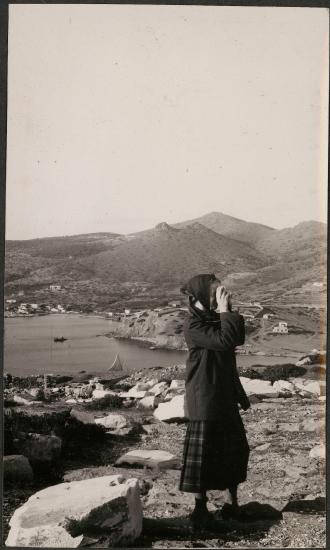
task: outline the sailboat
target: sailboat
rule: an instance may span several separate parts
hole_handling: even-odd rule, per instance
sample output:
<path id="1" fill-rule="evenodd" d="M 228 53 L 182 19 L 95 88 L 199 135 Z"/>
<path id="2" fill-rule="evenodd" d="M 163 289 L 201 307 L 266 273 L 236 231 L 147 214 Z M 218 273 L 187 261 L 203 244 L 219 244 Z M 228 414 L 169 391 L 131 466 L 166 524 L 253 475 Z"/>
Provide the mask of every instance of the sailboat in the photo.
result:
<path id="1" fill-rule="evenodd" d="M 120 358 L 118 352 L 112 364 L 109 368 L 108 371 L 123 371 L 123 365 Z"/>

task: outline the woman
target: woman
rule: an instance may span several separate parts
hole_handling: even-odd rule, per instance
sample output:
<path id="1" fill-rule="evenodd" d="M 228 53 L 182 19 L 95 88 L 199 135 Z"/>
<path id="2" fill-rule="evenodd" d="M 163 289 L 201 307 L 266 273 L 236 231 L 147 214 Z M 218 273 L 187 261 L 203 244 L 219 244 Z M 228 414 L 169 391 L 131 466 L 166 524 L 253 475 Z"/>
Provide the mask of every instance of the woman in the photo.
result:
<path id="1" fill-rule="evenodd" d="M 243 424 L 239 413 L 238 402 L 244 410 L 249 408 L 250 404 L 238 376 L 235 355 L 235 347 L 244 343 L 245 334 L 244 325 L 244 318 L 231 308 L 231 297 L 214 274 L 202 274 L 191 278 L 181 291 L 189 296 L 189 316 L 185 323 L 184 332 L 189 353 L 186 365 L 186 403 L 189 422 L 184 446 L 183 465 L 180 482 L 180 490 L 195 493 L 195 508 L 190 517 L 194 526 L 205 527 L 212 525 L 213 517 L 207 509 L 207 490 L 229 490 L 230 504 L 225 505 L 222 510 L 222 516 L 238 516 L 237 485 L 246 480 L 249 449 Z"/>

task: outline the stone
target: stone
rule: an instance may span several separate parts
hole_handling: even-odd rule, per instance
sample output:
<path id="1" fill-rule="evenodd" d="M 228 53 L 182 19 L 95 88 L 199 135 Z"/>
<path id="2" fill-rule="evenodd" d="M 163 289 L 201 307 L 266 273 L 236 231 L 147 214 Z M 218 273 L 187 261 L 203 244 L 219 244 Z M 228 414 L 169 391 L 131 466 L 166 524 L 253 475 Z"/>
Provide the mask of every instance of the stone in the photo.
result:
<path id="1" fill-rule="evenodd" d="M 22 484 L 29 483 L 33 482 L 33 471 L 29 461 L 27 457 L 22 455 L 8 455 L 3 457 L 3 471 L 4 481 L 17 483 L 18 482 Z"/>
<path id="2" fill-rule="evenodd" d="M 168 452 L 160 450 L 151 450 L 138 449 L 127 452 L 123 455 L 116 461 L 115 466 L 126 465 L 124 464 L 142 466 L 154 468 L 171 468 L 175 467 L 178 463 L 177 458 L 172 454 Z"/>
<path id="3" fill-rule="evenodd" d="M 311 381 L 313 382 L 309 382 L 304 385 L 303 390 L 311 393 L 314 395 L 320 396 L 321 395 L 325 395 L 325 386 L 324 382 L 321 386 L 321 383 L 318 381 Z"/>
<path id="4" fill-rule="evenodd" d="M 20 405 L 26 405 L 28 406 L 33 405 L 35 404 L 40 405 L 40 401 L 34 400 L 20 396 L 21 395 L 14 394 L 13 396 L 13 400 Z"/>
<path id="5" fill-rule="evenodd" d="M 170 401 L 164 403 L 160 403 L 156 410 L 154 411 L 154 415 L 158 420 L 170 422 L 171 421 L 182 420 L 187 418 L 187 414 L 185 404 L 185 396 L 183 395 L 176 396 Z"/>
<path id="6" fill-rule="evenodd" d="M 322 419 L 306 418 L 302 423 L 302 430 L 306 432 L 313 432 L 315 433 L 324 432 L 325 428 L 325 426 L 324 419 L 320 420 Z"/>
<path id="7" fill-rule="evenodd" d="M 139 408 L 141 408 L 149 410 L 153 410 L 156 406 L 157 402 L 156 400 L 156 396 L 152 395 L 148 396 L 147 396 L 138 401 L 137 406 Z"/>
<path id="8" fill-rule="evenodd" d="M 263 452 L 267 450 L 268 450 L 271 445 L 270 443 L 266 443 L 264 444 L 263 444 L 259 446 L 257 446 L 254 450 L 259 452 Z"/>
<path id="9" fill-rule="evenodd" d="M 128 427 L 128 423 L 127 418 L 123 415 L 111 413 L 106 416 L 97 418 L 95 418 L 95 423 L 104 426 L 107 430 L 114 431 L 118 430 L 119 429 L 126 428 Z"/>
<path id="10" fill-rule="evenodd" d="M 298 432 L 299 430 L 299 423 L 295 422 L 293 423 L 280 423 L 278 426 L 278 431 L 281 432 Z"/>
<path id="11" fill-rule="evenodd" d="M 14 444 L 17 451 L 28 458 L 31 464 L 41 462 L 49 463 L 58 459 L 61 452 L 62 442 L 60 438 L 54 435 L 46 435 L 35 433 L 28 433 L 14 440 Z"/>
<path id="12" fill-rule="evenodd" d="M 147 390 L 143 390 L 139 389 L 138 390 L 139 384 L 138 384 L 134 386 L 127 392 L 124 392 L 126 398 L 131 398 L 140 399 L 144 398 L 147 394 Z M 120 396 L 122 396 L 121 393 Z"/>
<path id="13" fill-rule="evenodd" d="M 257 379 L 249 379 L 249 382 L 242 382 L 244 389 L 248 396 L 252 394 L 259 395 L 263 397 L 279 397 L 279 392 L 272 385 L 270 381 L 268 381 Z"/>
<path id="14" fill-rule="evenodd" d="M 160 382 L 151 388 L 149 389 L 149 393 L 150 393 L 156 396 L 160 395 L 168 389 L 168 383 L 164 381 L 163 381 L 161 382 Z"/>
<path id="15" fill-rule="evenodd" d="M 86 411 L 78 410 L 80 409 L 71 409 L 70 414 L 70 416 L 74 418 L 80 422 L 84 424 L 95 424 L 95 419 L 93 414 Z"/>
<path id="16" fill-rule="evenodd" d="M 109 395 L 119 395 L 115 392 L 110 390 L 102 390 L 94 389 L 92 393 L 92 397 L 95 399 L 100 399 L 105 397 Z"/>
<path id="17" fill-rule="evenodd" d="M 40 387 L 29 388 L 29 394 L 37 400 L 42 400 L 44 397 L 44 393 L 42 388 Z"/>
<path id="18" fill-rule="evenodd" d="M 304 357 L 296 362 L 295 365 L 298 366 L 308 365 L 312 364 L 312 361 L 310 357 L 308 356 L 306 357 Z"/>
<path id="19" fill-rule="evenodd" d="M 279 408 L 279 406 L 277 403 L 271 402 L 270 403 L 266 402 L 258 402 L 254 404 L 253 405 L 253 409 L 256 410 L 268 410 L 273 409 L 275 410 Z"/>
<path id="20" fill-rule="evenodd" d="M 169 389 L 172 391 L 185 391 L 185 380 L 178 380 L 174 379 L 173 381 L 172 379 Z"/>
<path id="21" fill-rule="evenodd" d="M 142 531 L 142 507 L 139 492 L 138 480 L 133 478 L 124 480 L 122 476 L 110 475 L 85 480 L 59 484 L 48 487 L 34 494 L 20 507 L 15 511 L 9 523 L 10 531 L 5 542 L 6 546 L 75 548 L 80 545 L 85 534 L 96 531 L 106 533 L 109 546 L 123 546 L 132 544 Z"/>
<path id="22" fill-rule="evenodd" d="M 280 396 L 282 395 L 280 394 L 292 394 L 294 391 L 294 384 L 286 380 L 278 380 L 274 382 L 273 387 L 274 389 L 278 391 Z"/>
<path id="23" fill-rule="evenodd" d="M 314 447 L 311 449 L 309 454 L 310 458 L 322 459 L 325 460 L 326 456 L 326 450 L 324 445 L 323 444 Z"/>
<path id="24" fill-rule="evenodd" d="M 77 403 L 77 400 L 73 398 L 69 398 L 71 399 L 67 399 L 66 402 L 66 403 L 73 404 Z"/>

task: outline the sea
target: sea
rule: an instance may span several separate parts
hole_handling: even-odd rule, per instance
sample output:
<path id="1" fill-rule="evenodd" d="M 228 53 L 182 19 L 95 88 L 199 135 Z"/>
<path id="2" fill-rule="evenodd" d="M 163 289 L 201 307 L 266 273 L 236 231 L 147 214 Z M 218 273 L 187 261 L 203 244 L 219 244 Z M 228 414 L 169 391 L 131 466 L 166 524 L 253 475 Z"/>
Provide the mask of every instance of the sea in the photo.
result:
<path id="1" fill-rule="evenodd" d="M 76 374 L 82 371 L 95 375 L 105 375 L 118 353 L 126 373 L 132 372 L 136 370 L 158 366 L 168 366 L 185 363 L 187 352 L 183 351 L 154 349 L 150 351 L 149 346 L 133 340 L 110 338 L 105 335 L 110 332 L 110 321 L 102 317 L 74 314 L 54 314 L 45 316 L 5 318 L 4 331 L 4 365 L 3 370 L 17 376 L 25 376 L 44 373 L 55 374 Z M 291 362 L 289 358 L 282 358 L 271 356 L 262 356 L 261 357 L 237 355 L 237 365 L 247 367 L 256 364 L 270 365 L 285 362 Z M 54 342 L 54 338 L 63 336 L 68 339 L 63 342 Z"/>

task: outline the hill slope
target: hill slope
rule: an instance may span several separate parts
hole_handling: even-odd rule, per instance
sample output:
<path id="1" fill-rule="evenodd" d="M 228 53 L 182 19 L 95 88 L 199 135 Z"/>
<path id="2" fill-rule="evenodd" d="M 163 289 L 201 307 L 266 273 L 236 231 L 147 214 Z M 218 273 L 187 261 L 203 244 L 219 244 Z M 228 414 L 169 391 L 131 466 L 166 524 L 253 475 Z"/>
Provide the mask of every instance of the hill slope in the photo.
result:
<path id="1" fill-rule="evenodd" d="M 242 241 L 252 245 L 258 241 L 272 235 L 276 230 L 270 227 L 260 224 L 246 221 L 226 215 L 220 212 L 212 212 L 193 220 L 189 220 L 175 224 L 175 227 L 181 228 L 196 222 L 203 224 L 206 227 L 222 235 L 229 237 L 233 239 Z"/>

